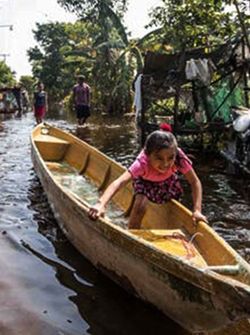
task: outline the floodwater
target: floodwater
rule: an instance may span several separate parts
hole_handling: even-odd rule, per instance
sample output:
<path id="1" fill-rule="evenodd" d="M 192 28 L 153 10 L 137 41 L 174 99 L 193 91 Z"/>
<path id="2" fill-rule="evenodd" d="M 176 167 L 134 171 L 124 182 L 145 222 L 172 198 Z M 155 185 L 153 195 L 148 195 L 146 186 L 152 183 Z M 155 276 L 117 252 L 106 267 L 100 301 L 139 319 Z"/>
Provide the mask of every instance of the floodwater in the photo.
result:
<path id="1" fill-rule="evenodd" d="M 57 335 L 78 335 L 90 334 L 95 335 L 136 334 L 152 335 L 159 334 L 184 335 L 188 333 L 152 307 L 131 296 L 99 272 L 71 246 L 59 229 L 51 211 L 45 194 L 33 169 L 30 154 L 29 136 L 35 124 L 32 113 L 29 113 L 19 118 L 13 116 L 3 117 L 0 127 L 0 244 L 0 284 L 1 288 L 0 303 L 0 334 Z M 194 165 L 203 183 L 204 191 L 204 212 L 207 216 L 211 225 L 248 261 L 250 261 L 250 210 L 248 181 L 227 175 L 224 164 L 219 158 L 197 157 L 194 161 Z M 137 139 L 132 120 L 125 116 L 123 120 L 102 116 L 89 118 L 87 125 L 78 129 L 70 115 L 56 114 L 49 115 L 46 121 L 73 133 L 96 147 L 127 167 L 133 160 L 138 151 Z M 187 195 L 182 201 L 189 206 L 192 200 Z"/>

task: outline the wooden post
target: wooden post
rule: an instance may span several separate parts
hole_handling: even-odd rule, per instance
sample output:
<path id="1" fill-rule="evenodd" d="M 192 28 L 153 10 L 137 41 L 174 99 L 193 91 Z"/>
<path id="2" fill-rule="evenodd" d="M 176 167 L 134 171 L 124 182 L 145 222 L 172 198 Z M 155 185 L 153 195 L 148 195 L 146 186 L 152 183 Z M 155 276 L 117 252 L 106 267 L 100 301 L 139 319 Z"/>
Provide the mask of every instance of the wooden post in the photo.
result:
<path id="1" fill-rule="evenodd" d="M 180 91 L 180 87 L 178 84 L 178 87 L 176 87 L 175 99 L 174 104 L 174 133 L 177 133 L 179 127 L 178 124 L 178 120 L 179 104 Z"/>
<path id="2" fill-rule="evenodd" d="M 181 88 L 181 85 L 180 78 L 178 78 L 178 81 L 175 88 L 176 89 L 174 105 L 174 133 L 177 133 L 178 131 L 178 120 L 179 104 Z M 180 56 L 178 67 L 177 69 L 177 73 L 180 74 L 183 70 L 185 66 L 185 46 Z"/>
<path id="3" fill-rule="evenodd" d="M 243 71 L 243 75 L 244 89 L 245 103 L 247 108 L 249 108 L 249 98 L 248 94 L 249 90 L 248 84 L 247 71 Z M 245 52 L 245 48 L 246 46 L 244 40 L 244 38 L 242 38 L 242 57 L 244 62 L 246 62 Z"/>
<path id="4" fill-rule="evenodd" d="M 141 82 L 141 100 L 142 104 L 141 115 L 141 141 L 140 145 L 142 148 L 144 144 L 146 139 L 146 134 L 145 117 L 146 101 L 145 103 L 144 92 L 143 77 L 142 75 Z"/>
<path id="5" fill-rule="evenodd" d="M 194 104 L 194 115 L 193 115 L 195 119 L 195 115 L 199 112 L 199 104 L 198 95 L 197 95 L 195 82 L 196 81 L 192 80 L 192 96 Z"/>
<path id="6" fill-rule="evenodd" d="M 242 16 L 239 5 L 238 0 L 233 0 L 234 5 L 235 5 L 238 17 L 242 31 L 243 35 L 244 38 L 249 51 L 250 53 L 250 43 L 249 36 L 246 25 L 244 20 L 244 16 Z"/>

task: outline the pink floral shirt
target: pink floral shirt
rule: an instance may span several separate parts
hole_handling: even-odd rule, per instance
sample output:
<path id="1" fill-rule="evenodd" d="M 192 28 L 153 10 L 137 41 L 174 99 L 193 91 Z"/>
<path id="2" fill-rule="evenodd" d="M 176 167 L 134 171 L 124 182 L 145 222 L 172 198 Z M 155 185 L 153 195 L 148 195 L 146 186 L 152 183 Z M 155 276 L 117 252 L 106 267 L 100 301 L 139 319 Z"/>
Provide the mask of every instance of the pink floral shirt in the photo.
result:
<path id="1" fill-rule="evenodd" d="M 136 159 L 128 169 L 131 174 L 133 179 L 140 177 L 146 180 L 156 182 L 160 182 L 165 180 L 169 178 L 170 176 L 178 171 L 185 175 L 189 171 L 192 169 L 192 163 L 183 151 L 179 147 L 178 149 L 179 165 L 176 160 L 172 167 L 168 168 L 163 174 L 157 171 L 150 165 L 148 157 L 143 149 Z"/>

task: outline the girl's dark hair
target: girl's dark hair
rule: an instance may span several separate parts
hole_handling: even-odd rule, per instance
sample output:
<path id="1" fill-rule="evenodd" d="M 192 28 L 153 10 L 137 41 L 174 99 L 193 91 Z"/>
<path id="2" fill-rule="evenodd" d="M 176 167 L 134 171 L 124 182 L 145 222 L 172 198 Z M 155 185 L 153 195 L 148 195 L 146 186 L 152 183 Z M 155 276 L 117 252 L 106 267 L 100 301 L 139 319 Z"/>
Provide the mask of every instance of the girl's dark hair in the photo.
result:
<path id="1" fill-rule="evenodd" d="M 149 155 L 153 152 L 157 152 L 161 150 L 162 149 L 167 149 L 171 147 L 174 147 L 177 151 L 177 142 L 175 136 L 170 132 L 163 131 L 159 130 L 156 130 L 149 135 L 146 140 L 144 149 L 146 154 Z"/>

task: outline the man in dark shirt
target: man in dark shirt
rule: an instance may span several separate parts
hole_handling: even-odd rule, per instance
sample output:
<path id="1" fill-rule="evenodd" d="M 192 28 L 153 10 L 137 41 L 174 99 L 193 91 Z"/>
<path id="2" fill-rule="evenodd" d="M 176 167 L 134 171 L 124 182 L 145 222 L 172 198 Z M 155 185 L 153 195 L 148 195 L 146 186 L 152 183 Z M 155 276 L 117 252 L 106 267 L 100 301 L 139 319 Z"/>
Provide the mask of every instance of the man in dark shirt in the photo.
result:
<path id="1" fill-rule="evenodd" d="M 76 84 L 73 88 L 73 101 L 79 125 L 83 125 L 86 121 L 86 120 L 90 115 L 90 89 L 89 85 L 84 82 L 85 78 L 81 75 L 79 75 L 78 78 L 78 84 Z"/>

